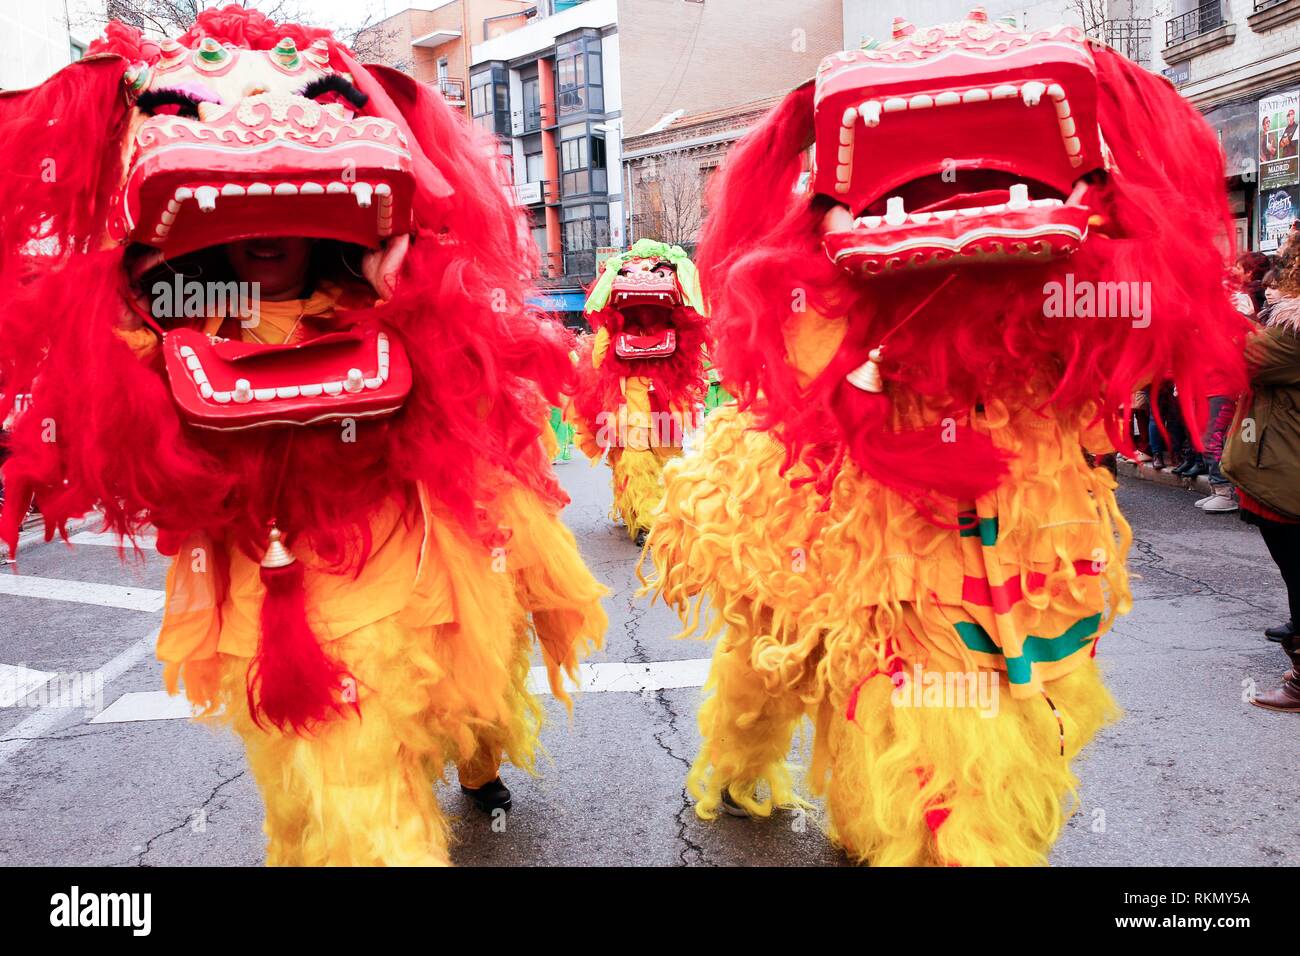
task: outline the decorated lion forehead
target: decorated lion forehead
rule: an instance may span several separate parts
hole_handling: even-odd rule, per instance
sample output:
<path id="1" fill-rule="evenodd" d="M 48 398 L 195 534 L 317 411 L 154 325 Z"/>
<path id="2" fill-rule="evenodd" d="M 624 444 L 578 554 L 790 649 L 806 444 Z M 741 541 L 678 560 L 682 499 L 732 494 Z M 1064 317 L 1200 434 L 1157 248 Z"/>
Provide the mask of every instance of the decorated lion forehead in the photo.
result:
<path id="1" fill-rule="evenodd" d="M 617 310 L 634 306 L 650 306 L 670 309 L 685 305 L 704 315 L 703 299 L 695 266 L 681 247 L 643 238 L 625 252 L 615 254 L 602 262 L 601 272 L 586 301 L 585 310 L 589 315 L 608 308 Z"/>
<path id="2" fill-rule="evenodd" d="M 369 101 L 353 74 L 339 65 L 343 49 L 326 31 L 271 23 L 244 15 L 239 17 L 206 16 L 187 35 L 154 43 L 119 25 L 90 51 L 123 55 L 131 62 L 123 79 L 135 107 L 126 140 L 121 188 L 109 198 L 109 237 L 151 246 L 170 258 L 201 248 L 257 236 L 281 234 L 340 240 L 375 249 L 391 236 L 410 231 L 414 183 L 410 145 L 397 119 L 362 113 Z"/>
<path id="3" fill-rule="evenodd" d="M 991 22 L 978 7 L 964 21 L 920 29 L 903 20 L 895 20 L 892 39 L 826 57 L 815 78 L 813 190 L 846 206 L 854 218 L 851 228 L 838 228 L 826 241 L 832 259 L 850 271 L 868 274 L 959 260 L 1015 259 L 1042 260 L 1071 255 L 1086 238 L 1090 211 L 1079 200 L 1088 177 L 1113 165 L 1098 122 L 1098 74 L 1090 40 L 1071 25 L 1027 32 L 1008 21 Z"/>

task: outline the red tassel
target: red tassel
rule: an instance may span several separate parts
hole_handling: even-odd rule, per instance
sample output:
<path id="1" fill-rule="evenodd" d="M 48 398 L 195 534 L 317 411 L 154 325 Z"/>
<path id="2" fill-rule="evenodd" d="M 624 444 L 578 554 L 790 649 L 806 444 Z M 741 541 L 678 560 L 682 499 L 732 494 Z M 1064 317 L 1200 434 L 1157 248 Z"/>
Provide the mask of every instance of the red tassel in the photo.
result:
<path id="1" fill-rule="evenodd" d="M 268 724 L 304 735 L 325 719 L 349 705 L 359 713 L 355 692 L 355 680 L 343 666 L 326 655 L 307 621 L 303 566 L 281 544 L 278 530 L 272 529 L 270 545 L 259 572 L 266 591 L 261 611 L 261 634 L 257 654 L 249 668 L 246 687 L 250 715 L 259 728 Z"/>

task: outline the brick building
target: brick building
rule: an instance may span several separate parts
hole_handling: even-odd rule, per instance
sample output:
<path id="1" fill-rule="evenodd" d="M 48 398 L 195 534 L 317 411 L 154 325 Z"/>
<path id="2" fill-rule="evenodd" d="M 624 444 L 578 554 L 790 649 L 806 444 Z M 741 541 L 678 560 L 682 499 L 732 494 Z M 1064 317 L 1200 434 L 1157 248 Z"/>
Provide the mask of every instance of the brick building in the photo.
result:
<path id="1" fill-rule="evenodd" d="M 692 252 L 706 209 L 705 202 L 709 180 L 730 147 L 782 100 L 783 93 L 735 106 L 675 117 L 650 131 L 625 138 L 623 157 L 625 166 L 629 244 L 641 238 L 652 238 L 680 245 Z"/>

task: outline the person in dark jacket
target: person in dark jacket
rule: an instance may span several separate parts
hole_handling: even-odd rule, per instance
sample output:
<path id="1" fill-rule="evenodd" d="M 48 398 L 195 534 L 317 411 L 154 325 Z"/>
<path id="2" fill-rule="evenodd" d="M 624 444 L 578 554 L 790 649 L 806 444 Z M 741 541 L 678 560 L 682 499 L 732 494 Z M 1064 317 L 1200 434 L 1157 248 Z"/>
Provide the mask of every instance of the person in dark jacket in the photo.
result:
<path id="1" fill-rule="evenodd" d="M 1238 409 L 1223 452 L 1222 471 L 1238 486 L 1242 518 L 1258 527 L 1287 587 L 1290 621 L 1265 633 L 1280 641 L 1292 665 L 1279 688 L 1256 696 L 1253 703 L 1269 709 L 1300 713 L 1300 637 L 1295 630 L 1300 621 L 1300 260 L 1293 259 L 1280 275 L 1278 289 L 1283 297 L 1273 307 L 1268 326 L 1250 335 L 1245 346 L 1252 387 Z"/>

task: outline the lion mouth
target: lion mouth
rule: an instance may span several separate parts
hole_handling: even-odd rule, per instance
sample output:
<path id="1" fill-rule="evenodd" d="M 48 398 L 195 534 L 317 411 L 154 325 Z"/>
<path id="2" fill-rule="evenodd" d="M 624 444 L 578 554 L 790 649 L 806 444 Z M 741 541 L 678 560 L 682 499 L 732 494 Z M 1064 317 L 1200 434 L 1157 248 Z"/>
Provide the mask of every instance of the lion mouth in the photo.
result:
<path id="1" fill-rule="evenodd" d="M 955 175 L 937 173 L 914 179 L 868 203 L 848 228 L 831 228 L 823 238 L 832 261 L 855 272 L 873 276 L 895 269 L 959 264 L 972 261 L 1043 261 L 1070 255 L 1086 241 L 1090 211 L 1083 201 L 1088 183 L 1081 178 L 1067 197 L 1051 185 L 1009 172 L 985 169 L 960 172 Z"/>

